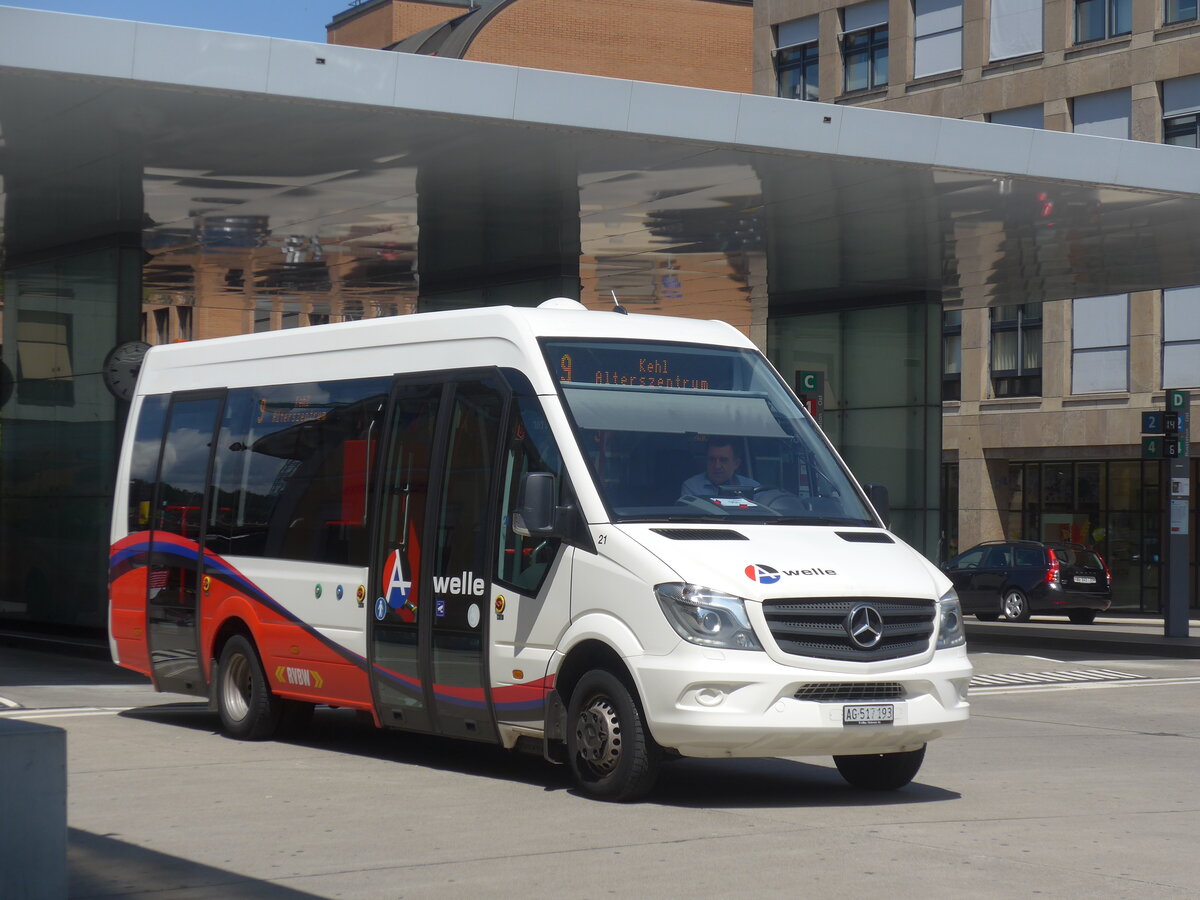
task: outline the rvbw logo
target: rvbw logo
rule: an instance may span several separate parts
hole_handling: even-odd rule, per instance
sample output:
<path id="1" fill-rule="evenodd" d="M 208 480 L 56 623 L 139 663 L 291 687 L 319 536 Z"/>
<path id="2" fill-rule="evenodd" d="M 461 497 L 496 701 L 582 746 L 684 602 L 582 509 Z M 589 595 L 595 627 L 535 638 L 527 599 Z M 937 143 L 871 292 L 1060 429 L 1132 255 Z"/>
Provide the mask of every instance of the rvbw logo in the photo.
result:
<path id="1" fill-rule="evenodd" d="M 412 582 L 405 577 L 402 551 L 394 550 L 389 556 L 384 567 L 385 578 L 383 596 L 386 600 L 387 606 L 398 613 L 403 621 L 410 623 L 415 622 L 416 605 L 410 597 Z"/>
<path id="2" fill-rule="evenodd" d="M 784 576 L 794 576 L 837 575 L 835 570 L 816 567 L 812 568 L 779 571 L 763 564 L 754 564 L 746 567 L 744 571 L 747 577 L 761 584 L 768 585 L 776 584 Z"/>
<path id="3" fill-rule="evenodd" d="M 768 566 L 759 564 L 746 566 L 745 573 L 748 578 L 762 584 L 768 585 L 777 583 L 781 577 L 780 572 Z"/>

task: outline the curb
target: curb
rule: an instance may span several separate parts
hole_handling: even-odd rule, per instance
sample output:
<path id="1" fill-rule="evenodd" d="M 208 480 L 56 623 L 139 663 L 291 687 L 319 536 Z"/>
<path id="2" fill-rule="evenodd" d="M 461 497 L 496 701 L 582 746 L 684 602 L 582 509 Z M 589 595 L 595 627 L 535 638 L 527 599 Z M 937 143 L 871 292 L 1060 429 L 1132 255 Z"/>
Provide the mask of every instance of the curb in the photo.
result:
<path id="1" fill-rule="evenodd" d="M 1110 655 L 1141 656 L 1177 659 L 1200 659 L 1200 637 L 1172 638 L 1154 634 L 1105 631 L 1085 631 L 1092 626 L 1053 626 L 1040 628 L 1036 625 L 990 624 L 966 624 L 967 647 L 1021 651 L 1036 650 L 1066 650 Z M 1078 629 L 1068 633 L 1068 628 Z"/>
<path id="2" fill-rule="evenodd" d="M 110 651 L 107 642 L 100 639 L 90 640 L 86 638 L 58 636 L 49 634 L 9 630 L 0 630 L 0 645 L 95 659 L 110 660 Z"/>

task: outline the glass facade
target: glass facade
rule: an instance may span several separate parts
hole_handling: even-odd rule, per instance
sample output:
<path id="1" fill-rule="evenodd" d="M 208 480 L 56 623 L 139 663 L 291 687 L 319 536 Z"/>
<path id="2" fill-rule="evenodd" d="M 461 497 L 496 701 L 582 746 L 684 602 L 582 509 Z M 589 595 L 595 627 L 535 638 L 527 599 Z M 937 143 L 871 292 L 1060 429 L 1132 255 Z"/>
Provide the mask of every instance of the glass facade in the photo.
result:
<path id="1" fill-rule="evenodd" d="M 893 531 L 930 558 L 936 558 L 941 534 L 939 507 L 939 461 L 941 441 L 941 370 L 942 310 L 939 302 L 917 302 L 903 305 L 771 319 L 768 323 L 768 354 L 785 378 L 794 382 L 799 372 L 821 372 L 824 387 L 822 427 L 860 482 L 881 482 L 889 488 Z"/>
<path id="2" fill-rule="evenodd" d="M 0 618 L 92 627 L 103 626 L 103 597 L 84 603 L 77 598 L 95 596 L 105 583 L 115 449 L 121 426 L 116 402 L 102 380 L 102 362 L 124 328 L 137 323 L 118 323 L 119 311 L 136 307 L 136 302 L 119 303 L 123 291 L 136 290 L 138 255 L 117 246 L 21 265 L 9 265 L 4 271 L 3 358 L 14 379 L 14 390 L 0 412 Z"/>
<path id="3" fill-rule="evenodd" d="M 1006 538 L 1078 542 L 1098 551 L 1108 563 L 1113 576 L 1113 611 L 1160 613 L 1160 589 L 1162 585 L 1162 503 L 1161 464 L 1156 461 L 1126 460 L 1079 460 L 1056 462 L 1012 462 L 1009 466 L 1009 498 L 1004 531 Z"/>

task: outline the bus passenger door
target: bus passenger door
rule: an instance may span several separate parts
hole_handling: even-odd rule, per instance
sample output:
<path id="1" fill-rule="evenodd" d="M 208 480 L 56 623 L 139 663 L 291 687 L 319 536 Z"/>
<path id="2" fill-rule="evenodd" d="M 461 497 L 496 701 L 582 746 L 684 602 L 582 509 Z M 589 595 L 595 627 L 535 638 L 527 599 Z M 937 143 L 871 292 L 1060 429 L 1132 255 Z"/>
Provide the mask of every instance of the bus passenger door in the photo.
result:
<path id="1" fill-rule="evenodd" d="M 224 391 L 175 396 L 171 402 L 156 488 L 147 579 L 147 633 L 152 676 L 158 691 L 205 694 L 205 682 L 198 652 L 199 598 L 198 585 L 209 478 L 212 462 L 215 430 L 219 424 L 224 398 Z"/>
<path id="2" fill-rule="evenodd" d="M 495 511 L 499 436 L 505 396 L 499 374 L 451 384 L 443 424 L 445 431 L 444 452 L 437 457 L 445 461 L 436 508 L 436 535 L 429 564 L 433 610 L 430 619 L 429 664 L 439 733 L 477 740 L 498 741 L 492 710 L 488 672 L 490 581 L 497 525 Z"/>
<path id="3" fill-rule="evenodd" d="M 423 601 L 427 591 L 422 549 L 429 538 L 427 524 L 434 444 L 444 385 L 399 380 L 393 389 L 384 466 L 380 470 L 378 529 L 369 577 L 371 605 L 368 618 L 368 650 L 374 701 L 381 725 L 433 732 L 430 698 L 420 652 L 420 629 L 430 614 Z"/>
<path id="4" fill-rule="evenodd" d="M 377 591 L 372 609 L 370 646 L 373 684 L 382 724 L 488 741 L 497 739 L 491 708 L 487 672 L 489 577 L 494 549 L 497 451 L 505 395 L 498 374 L 431 385 L 401 377 L 394 393 L 389 445 L 382 477 L 379 538 L 370 580 Z"/>

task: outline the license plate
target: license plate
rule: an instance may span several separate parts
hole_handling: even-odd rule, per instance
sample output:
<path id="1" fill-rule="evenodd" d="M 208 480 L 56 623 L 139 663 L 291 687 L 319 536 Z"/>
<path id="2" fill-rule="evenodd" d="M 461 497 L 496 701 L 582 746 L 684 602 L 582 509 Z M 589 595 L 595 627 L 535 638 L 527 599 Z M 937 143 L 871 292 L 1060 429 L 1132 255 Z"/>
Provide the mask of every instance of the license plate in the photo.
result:
<path id="1" fill-rule="evenodd" d="M 1078 575 L 1074 577 L 1074 582 L 1086 584 L 1096 584 L 1096 576 Z"/>
<path id="2" fill-rule="evenodd" d="M 843 707 L 843 724 L 848 725 L 889 725 L 894 723 L 895 715 L 894 704 L 874 704 L 872 705 L 847 705 Z"/>

